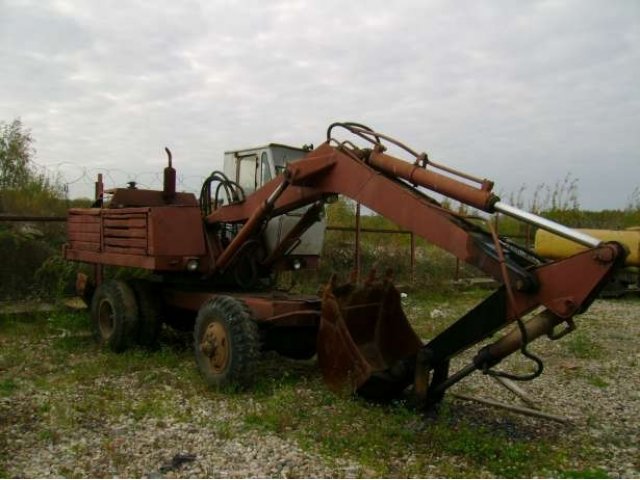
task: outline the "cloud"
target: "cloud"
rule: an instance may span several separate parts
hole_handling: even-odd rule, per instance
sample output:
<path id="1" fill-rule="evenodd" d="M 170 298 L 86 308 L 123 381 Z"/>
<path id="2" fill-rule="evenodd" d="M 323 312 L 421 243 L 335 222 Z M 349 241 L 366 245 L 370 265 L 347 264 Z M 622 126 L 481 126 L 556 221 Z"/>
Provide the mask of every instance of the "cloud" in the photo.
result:
<path id="1" fill-rule="evenodd" d="M 108 170 L 153 179 L 164 163 L 163 146 L 172 147 L 180 174 L 195 186 L 210 170 L 221 167 L 222 151 L 275 141 L 296 144 L 322 141 L 327 124 L 337 120 L 359 120 L 430 153 L 434 159 L 494 180 L 502 192 L 517 191 L 521 184 L 555 183 L 569 172 L 580 180 L 581 203 L 589 209 L 622 207 L 638 182 L 640 99 L 637 88 L 640 78 L 640 4 L 632 0 L 608 3 L 577 1 L 506 2 L 384 2 L 238 1 L 34 2 L 5 0 L 0 7 L 0 52 L 4 62 L 0 80 L 0 119 L 8 121 L 20 115 L 37 140 L 38 161 L 53 168 L 64 162 L 63 177 L 76 179 L 78 171 Z M 90 193 L 91 178 L 72 184 L 71 193 Z M 122 184 L 128 175 L 114 176 Z"/>

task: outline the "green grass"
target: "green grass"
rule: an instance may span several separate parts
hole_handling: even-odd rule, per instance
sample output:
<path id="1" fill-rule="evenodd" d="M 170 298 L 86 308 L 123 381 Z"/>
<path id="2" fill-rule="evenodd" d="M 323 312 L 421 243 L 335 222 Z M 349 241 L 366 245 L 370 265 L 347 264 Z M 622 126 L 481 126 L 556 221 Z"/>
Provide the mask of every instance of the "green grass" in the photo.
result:
<path id="1" fill-rule="evenodd" d="M 589 376 L 587 380 L 592 385 L 598 388 L 606 388 L 609 384 L 605 380 L 598 376 Z"/>
<path id="2" fill-rule="evenodd" d="M 567 337 L 566 342 L 566 347 L 569 353 L 580 359 L 588 359 L 597 360 L 602 358 L 603 354 L 603 350 L 600 344 L 599 344 L 594 340 L 589 338 L 585 332 L 581 330 L 577 330 Z"/>
<path id="3" fill-rule="evenodd" d="M 501 412 L 489 415 L 480 407 L 446 399 L 436 417 L 424 416 L 402 401 L 387 405 L 372 404 L 348 395 L 335 395 L 326 389 L 314 361 L 296 362 L 271 354 L 264 355 L 256 372 L 258 380 L 251 391 L 215 392 L 204 386 L 195 367 L 188 339 L 164 335 L 162 347 L 155 351 L 131 349 L 122 354 L 115 354 L 98 346 L 92 338 L 86 313 L 57 312 L 23 317 L 5 317 L 0 325 L 0 398 L 15 400 L 12 422 L 22 423 L 34 432 L 43 447 L 63 441 L 65 429 L 91 428 L 111 419 L 127 418 L 134 423 L 151 420 L 161 425 L 182 422 L 208 429 L 219 438 L 232 439 L 238 431 L 237 423 L 224 421 L 211 422 L 202 407 L 213 408 L 219 400 L 241 420 L 242 428 L 258 432 L 267 432 L 295 442 L 303 449 L 321 454 L 329 464 L 351 459 L 364 467 L 357 475 L 377 477 L 439 476 L 444 477 L 513 477 L 552 476 L 566 478 L 593 478 L 607 476 L 599 466 L 602 459 L 592 454 L 593 442 L 588 439 L 575 440 L 567 430 L 558 435 L 541 435 L 517 417 Z M 487 292 L 460 292 L 454 300 L 450 295 L 413 292 L 402 301 L 420 336 L 428 337 L 449 324 L 478 302 Z M 578 331 L 568 337 L 564 348 L 572 355 L 582 359 L 596 359 L 603 349 Z M 105 436 L 104 451 L 113 450 L 112 461 L 115 466 L 126 461 Z M 607 381 L 593 375 L 588 382 L 596 388 L 607 388 Z M 430 314 L 435 308 L 445 313 L 433 319 Z M 7 442 L 0 423 L 0 440 Z M 0 456 L 0 473 L 7 471 Z"/>
<path id="4" fill-rule="evenodd" d="M 427 339 L 432 338 L 465 314 L 485 297 L 489 295 L 489 290 L 466 290 L 444 293 L 440 291 L 428 292 L 418 290 L 408 293 L 406 298 L 402 299 L 402 305 L 407 317 L 411 319 L 412 326 L 420 337 Z"/>
<path id="5" fill-rule="evenodd" d="M 0 379 L 0 396 L 7 397 L 5 396 L 10 396 L 18 389 L 18 385 L 15 380 L 10 378 Z"/>
<path id="6" fill-rule="evenodd" d="M 596 469 L 574 470 L 570 470 L 564 471 L 559 473 L 559 478 L 578 479 L 595 479 L 610 478 L 604 470 L 600 468 L 594 468 Z"/>
<path id="7" fill-rule="evenodd" d="M 461 477 L 480 475 L 484 469 L 499 477 L 529 477 L 543 469 L 552 470 L 560 457 L 545 442 L 534 439 L 512 439 L 505 433 L 463 423 L 455 412 L 444 409 L 436 420 L 428 420 L 402 403 L 386 406 L 379 406 L 349 397 L 337 396 L 322 390 L 320 385 L 312 385 L 310 389 L 301 390 L 298 385 L 284 386 L 265 398 L 252 411 L 246 412 L 245 421 L 249 426 L 296 439 L 304 447 L 317 449 L 329 458 L 353 458 L 370 469 L 375 476 L 405 477 L 420 474 L 421 466 L 440 462 L 441 457 L 450 455 L 466 460 L 459 465 L 451 464 L 440 465 L 447 470 L 441 475 Z M 405 458 L 408 452 L 412 453 L 410 459 Z M 300 409 L 300 404 L 310 406 Z"/>

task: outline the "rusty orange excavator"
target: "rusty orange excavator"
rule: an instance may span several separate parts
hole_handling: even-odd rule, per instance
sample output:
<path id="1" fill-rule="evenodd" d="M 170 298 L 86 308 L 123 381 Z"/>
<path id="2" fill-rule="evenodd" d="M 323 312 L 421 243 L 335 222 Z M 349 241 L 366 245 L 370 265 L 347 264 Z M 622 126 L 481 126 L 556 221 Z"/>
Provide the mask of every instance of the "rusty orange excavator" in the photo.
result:
<path id="1" fill-rule="evenodd" d="M 115 352 L 134 344 L 153 345 L 164 322 L 178 328 L 193 329 L 196 362 L 205 380 L 210 386 L 250 385 L 261 350 L 273 350 L 293 358 L 317 357 L 325 382 L 331 389 L 355 392 L 369 398 L 388 399 L 410 390 L 423 405 L 436 405 L 448 388 L 476 370 L 523 380 L 534 378 L 542 372 L 542 362 L 527 350 L 527 344 L 544 334 L 555 340 L 574 329 L 574 316 L 586 310 L 612 275 L 624 262 L 626 251 L 618 242 L 605 242 L 505 204 L 492 191 L 493 183 L 436 163 L 394 139 L 355 122 L 334 123 L 328 128 L 326 141 L 318 147 L 295 148 L 277 144 L 225 153 L 224 171 L 215 171 L 205 180 L 200 196 L 176 191 L 176 174 L 168 149 L 169 163 L 164 172 L 164 190 L 143 190 L 134 186 L 104 191 L 101 176 L 96 183 L 96 202 L 92 208 L 70 209 L 65 259 L 93 264 L 91 317 L 98 339 Z M 415 334 L 402 309 L 400 295 L 389 277 L 370 278 L 362 284 L 340 284 L 332 277 L 320 297 L 287 293 L 272 289 L 273 272 L 317 266 L 325 228 L 322 212 L 326 203 L 343 194 L 486 273 L 499 283 L 499 288 L 445 330 L 424 342 Z M 428 195 L 429 190 L 487 213 L 499 212 L 584 245 L 589 249 L 558 261 L 549 261 L 501 236 L 478 221 L 453 212 Z M 535 373 L 519 377 L 493 369 L 508 355 L 520 351 L 535 363 Z M 467 366 L 450 373 L 449 360 L 512 324 L 512 328 L 479 350 Z M 103 278 L 104 265 L 141 268 L 150 272 L 143 280 L 127 281 Z M 413 158 L 410 162 L 390 155 L 387 146 Z"/>

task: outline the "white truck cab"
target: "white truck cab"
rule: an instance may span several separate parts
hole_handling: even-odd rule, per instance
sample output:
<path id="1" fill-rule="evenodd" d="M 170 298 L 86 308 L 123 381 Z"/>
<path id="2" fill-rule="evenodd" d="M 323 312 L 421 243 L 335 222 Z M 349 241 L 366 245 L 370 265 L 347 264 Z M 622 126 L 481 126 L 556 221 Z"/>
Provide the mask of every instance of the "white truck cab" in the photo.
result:
<path id="1" fill-rule="evenodd" d="M 287 164 L 301 159 L 310 149 L 289 146 L 281 144 L 273 143 L 259 147 L 224 152 L 224 173 L 230 179 L 238 183 L 243 189 L 246 195 L 250 195 L 277 176 L 286 168 Z M 300 267 L 311 266 L 317 264 L 323 245 L 326 222 L 323 216 L 320 220 L 310 227 L 287 254 L 290 259 L 298 259 Z M 269 220 L 265 233 L 265 246 L 269 252 L 274 250 L 310 207 L 303 207 Z"/>

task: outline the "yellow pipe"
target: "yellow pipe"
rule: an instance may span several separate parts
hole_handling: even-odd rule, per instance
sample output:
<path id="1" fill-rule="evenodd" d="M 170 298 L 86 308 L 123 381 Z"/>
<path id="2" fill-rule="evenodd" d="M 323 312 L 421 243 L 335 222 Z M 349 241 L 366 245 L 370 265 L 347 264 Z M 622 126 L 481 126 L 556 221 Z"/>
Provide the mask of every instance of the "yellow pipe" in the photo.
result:
<path id="1" fill-rule="evenodd" d="M 535 236 L 535 252 L 543 257 L 553 259 L 562 259 L 578 253 L 587 249 L 587 248 L 579 244 L 563 238 L 544 230 L 538 229 Z M 627 230 L 609 230 L 587 229 L 579 229 L 579 231 L 604 241 L 616 241 L 626 246 L 629 251 L 629 254 L 624 265 L 640 267 L 640 228 L 635 227 Z"/>

